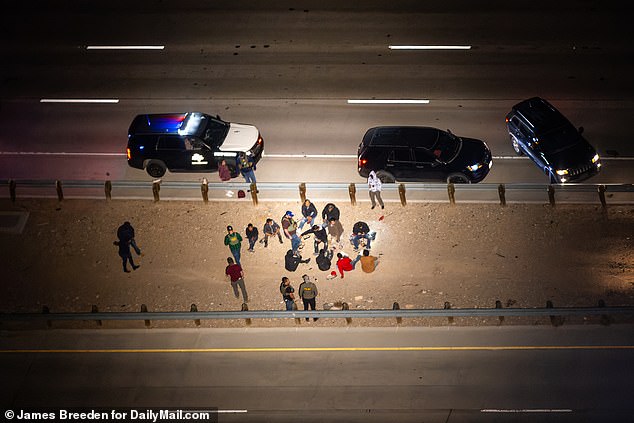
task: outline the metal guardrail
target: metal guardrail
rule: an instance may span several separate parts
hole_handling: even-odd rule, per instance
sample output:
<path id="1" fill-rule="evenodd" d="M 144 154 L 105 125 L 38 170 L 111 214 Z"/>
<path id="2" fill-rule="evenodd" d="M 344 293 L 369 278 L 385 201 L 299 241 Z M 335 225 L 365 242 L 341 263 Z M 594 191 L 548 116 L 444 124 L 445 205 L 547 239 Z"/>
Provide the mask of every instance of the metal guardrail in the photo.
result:
<path id="1" fill-rule="evenodd" d="M 499 202 L 504 205 L 508 198 L 514 202 L 537 201 L 547 201 L 554 205 L 556 196 L 565 202 L 600 203 L 607 206 L 606 197 L 622 194 L 621 198 L 609 198 L 612 204 L 634 203 L 634 198 L 630 194 L 634 193 L 634 184 L 559 184 L 555 185 L 514 183 L 508 184 L 490 184 L 486 183 L 474 184 L 412 183 L 383 184 L 384 198 L 399 199 L 404 206 L 407 201 L 420 201 L 420 194 L 430 194 L 429 201 L 448 201 L 453 204 L 457 196 L 466 201 Z M 217 198 L 226 198 L 225 193 L 230 190 L 246 190 L 252 187 L 243 182 L 220 182 L 202 183 L 190 181 L 132 181 L 62 180 L 15 180 L 5 179 L 0 181 L 0 187 L 8 187 L 11 199 L 15 201 L 17 188 L 36 189 L 43 189 L 52 195 L 55 190 L 60 201 L 64 198 L 64 189 L 83 189 L 88 190 L 103 189 L 105 198 L 111 199 L 113 189 L 118 192 L 120 198 L 129 198 L 122 194 L 122 190 L 140 190 L 149 198 L 151 192 L 156 202 L 160 199 L 159 191 L 162 189 L 178 195 L 174 197 L 168 196 L 164 198 L 175 199 L 182 198 L 183 192 L 191 193 L 202 192 L 202 199 L 206 202 L 210 191 Z M 356 191 L 363 192 L 367 189 L 366 183 L 259 183 L 256 190 L 262 190 L 261 196 L 267 199 L 279 199 L 280 194 L 305 197 L 307 191 L 326 193 L 330 197 L 349 195 L 351 203 L 356 203 Z M 252 200 L 257 204 L 258 196 L 257 191 L 251 193 Z M 537 196 L 532 201 L 529 192 Z M 518 195 L 522 198 L 513 200 L 514 195 Z M 28 197 L 33 195 L 27 192 L 24 196 Z"/>
<path id="2" fill-rule="evenodd" d="M 403 309 L 341 310 L 297 311 L 271 310 L 239 311 L 146 312 L 93 312 L 87 313 L 0 313 L 0 322 L 15 321 L 55 321 L 72 320 L 76 321 L 105 320 L 195 320 L 228 319 L 257 319 L 318 317 L 319 318 L 418 318 L 441 317 L 449 318 L 458 317 L 495 317 L 518 316 L 522 317 L 555 316 L 574 316 L 611 315 L 619 314 L 634 315 L 634 306 L 621 306 L 619 307 L 604 307 L 524 308 L 476 308 L 454 309 L 449 308 L 441 309 Z"/>

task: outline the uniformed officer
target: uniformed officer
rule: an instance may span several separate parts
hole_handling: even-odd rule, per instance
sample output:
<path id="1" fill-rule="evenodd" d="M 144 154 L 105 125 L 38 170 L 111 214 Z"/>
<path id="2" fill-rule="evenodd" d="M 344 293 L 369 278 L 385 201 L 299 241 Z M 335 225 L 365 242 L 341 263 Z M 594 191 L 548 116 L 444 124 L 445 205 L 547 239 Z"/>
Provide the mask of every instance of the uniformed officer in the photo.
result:
<path id="1" fill-rule="evenodd" d="M 311 281 L 308 275 L 305 274 L 302 276 L 303 280 L 299 287 L 299 295 L 303 302 L 304 310 L 308 310 L 309 306 L 311 310 L 316 310 L 316 298 L 318 294 L 317 286 Z M 315 317 L 312 321 L 316 321 L 319 319 Z M 309 318 L 306 318 L 306 321 L 309 321 Z"/>

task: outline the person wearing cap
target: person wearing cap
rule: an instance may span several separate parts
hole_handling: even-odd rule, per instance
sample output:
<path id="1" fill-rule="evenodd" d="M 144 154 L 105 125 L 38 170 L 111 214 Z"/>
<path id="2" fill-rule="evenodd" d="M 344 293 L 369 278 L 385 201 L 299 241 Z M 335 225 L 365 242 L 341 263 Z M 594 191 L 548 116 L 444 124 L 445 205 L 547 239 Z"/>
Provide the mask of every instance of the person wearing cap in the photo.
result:
<path id="1" fill-rule="evenodd" d="M 299 295 L 303 302 L 305 312 L 307 309 L 316 310 L 316 298 L 318 294 L 317 286 L 311 281 L 308 275 L 305 274 L 302 276 L 303 280 L 299 287 Z M 315 317 L 312 321 L 316 321 L 319 319 Z M 306 318 L 306 321 L 309 321 L 309 318 Z"/>
<path id="2" fill-rule="evenodd" d="M 228 246 L 237 264 L 240 264 L 240 256 L 241 244 L 242 238 L 240 234 L 236 232 L 234 232 L 233 228 L 230 224 L 227 228 L 227 234 L 224 240 L 224 244 Z"/>
<path id="3" fill-rule="evenodd" d="M 286 211 L 285 215 L 282 217 L 281 222 L 284 233 L 286 237 L 291 240 L 291 249 L 293 252 L 293 254 L 297 254 L 301 241 L 297 233 L 297 224 L 293 218 L 294 214 L 290 211 Z"/>

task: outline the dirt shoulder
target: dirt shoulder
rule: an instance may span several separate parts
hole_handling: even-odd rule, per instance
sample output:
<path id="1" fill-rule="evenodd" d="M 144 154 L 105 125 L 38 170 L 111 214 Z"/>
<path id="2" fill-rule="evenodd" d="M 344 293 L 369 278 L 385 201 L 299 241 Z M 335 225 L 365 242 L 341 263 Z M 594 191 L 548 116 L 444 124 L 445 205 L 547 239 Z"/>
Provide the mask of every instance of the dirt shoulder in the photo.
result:
<path id="1" fill-rule="evenodd" d="M 403 308 L 442 308 L 447 301 L 455 308 L 494 307 L 497 299 L 506 307 L 544 307 L 549 299 L 556 306 L 595 306 L 601 298 L 609 305 L 634 305 L 634 207 L 613 205 L 605 211 L 595 206 L 573 205 L 550 206 L 546 205 L 420 204 L 386 203 L 386 210 L 371 210 L 365 202 L 356 206 L 338 204 L 346 235 L 357 220 L 364 220 L 378 233 L 371 252 L 381 260 L 375 273 L 364 274 L 359 267 L 343 278 L 325 279 L 329 273 L 318 270 L 312 254 L 312 239 L 308 240 L 302 253 L 312 261 L 301 265 L 295 273 L 284 270 L 284 255 L 291 243 L 272 241 L 267 249 L 258 243 L 253 254 L 243 242 L 242 259 L 251 310 L 284 309 L 278 287 L 282 276 L 288 276 L 296 289 L 304 273 L 316 278 L 319 290 L 318 309 L 325 303 L 344 301 L 352 308 L 391 309 L 395 301 Z M 0 233 L 3 276 L 0 310 L 4 312 L 40 312 L 45 304 L 52 312 L 89 311 L 93 304 L 101 311 L 138 311 L 143 303 L 152 311 L 188 311 L 193 303 L 201 310 L 239 310 L 242 302 L 234 297 L 224 272 L 229 251 L 223 243 L 226 225 L 231 225 L 244 236 L 244 229 L 251 221 L 261 230 L 267 216 L 279 221 L 287 208 L 300 215 L 300 203 L 261 203 L 255 207 L 249 200 L 230 202 L 131 201 L 21 199 L 14 205 L 3 199 L 0 209 L 29 211 L 29 218 L 22 234 Z M 123 273 L 115 245 L 117 227 L 125 221 L 131 221 L 144 256 L 134 259 L 142 266 L 132 273 Z M 343 250 L 352 255 L 352 247 L 347 241 Z M 320 212 L 325 204 L 315 204 Z"/>

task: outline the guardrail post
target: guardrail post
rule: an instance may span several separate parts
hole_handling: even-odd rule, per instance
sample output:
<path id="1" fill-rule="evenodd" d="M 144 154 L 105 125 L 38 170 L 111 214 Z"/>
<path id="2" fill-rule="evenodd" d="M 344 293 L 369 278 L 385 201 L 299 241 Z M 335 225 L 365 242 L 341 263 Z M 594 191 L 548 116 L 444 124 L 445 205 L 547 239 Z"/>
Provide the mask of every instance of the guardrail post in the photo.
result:
<path id="1" fill-rule="evenodd" d="M 42 308 L 42 314 L 50 314 L 50 310 L 48 306 L 44 305 Z M 51 320 L 47 320 L 46 323 L 48 328 L 52 328 L 52 322 Z"/>
<path id="2" fill-rule="evenodd" d="M 505 189 L 505 185 L 503 184 L 499 184 L 498 186 L 498 190 L 500 202 L 501 206 L 506 206 Z"/>
<path id="3" fill-rule="evenodd" d="M 160 200 L 160 196 L 159 194 L 160 190 L 160 186 L 161 180 L 155 180 L 154 182 L 153 180 L 152 189 L 153 193 L 154 201 L 157 202 Z"/>
<path id="4" fill-rule="evenodd" d="M 303 205 L 306 200 L 306 184 L 302 182 L 302 183 L 299 184 L 299 190 L 300 200 Z"/>
<path id="5" fill-rule="evenodd" d="M 599 185 L 597 188 L 600 201 L 603 208 L 607 208 L 607 204 L 605 196 L 606 186 L 604 185 Z"/>
<path id="6" fill-rule="evenodd" d="M 354 183 L 350 183 L 352 184 L 349 184 L 349 193 L 351 204 L 352 206 L 356 205 L 356 186 Z"/>
<path id="7" fill-rule="evenodd" d="M 55 182 L 58 199 L 59 201 L 63 201 L 64 198 L 63 193 L 62 183 L 60 180 L 56 180 L 56 184 Z"/>
<path id="8" fill-rule="evenodd" d="M 255 182 L 254 182 L 250 184 L 250 194 L 251 192 L 252 200 L 254 205 L 258 205 L 258 199 L 257 192 L 258 194 L 257 186 Z"/>
<path id="9" fill-rule="evenodd" d="M 450 302 L 446 301 L 444 304 L 444 309 L 447 310 L 451 309 L 451 307 Z M 453 324 L 454 322 L 454 317 L 452 316 L 448 316 L 448 322 L 449 324 Z"/>
<path id="10" fill-rule="evenodd" d="M 302 324 L 301 323 L 301 318 L 297 317 L 295 319 L 295 323 L 298 325 Z M 293 312 L 298 310 L 297 305 L 294 301 L 292 307 Z"/>
<path id="11" fill-rule="evenodd" d="M 198 311 L 196 304 L 191 304 L 190 308 L 190 312 L 195 313 L 199 312 Z M 200 320 L 201 319 L 195 319 L 194 322 L 197 327 L 199 327 L 201 323 Z"/>
<path id="12" fill-rule="evenodd" d="M 141 304 L 141 313 L 146 313 L 148 312 L 147 307 L 145 304 Z M 144 322 L 146 327 L 149 328 L 151 324 L 151 321 L 149 320 L 145 320 Z"/>
<path id="13" fill-rule="evenodd" d="M 502 304 L 500 300 L 496 300 L 495 304 L 495 308 L 498 309 L 503 309 Z M 504 316 L 500 315 L 499 318 L 499 323 L 502 324 L 504 320 Z"/>
<path id="14" fill-rule="evenodd" d="M 550 315 L 551 324 L 556 327 L 563 325 L 564 321 L 564 320 L 563 316 L 557 315 Z M 546 306 L 548 308 L 553 308 L 553 304 L 551 300 L 548 300 Z"/>
<path id="15" fill-rule="evenodd" d="M 91 309 L 91 313 L 98 313 L 98 309 L 96 305 L 92 305 Z M 98 326 L 102 326 L 102 321 L 100 320 L 95 320 Z"/>
<path id="16" fill-rule="evenodd" d="M 455 205 L 455 187 L 453 183 L 448 183 L 447 186 L 448 195 L 449 199 L 451 205 Z"/>
<path id="17" fill-rule="evenodd" d="M 600 319 L 600 323 L 605 326 L 610 325 L 613 321 L 613 317 L 608 314 L 602 314 Z M 598 307 L 601 308 L 605 308 L 606 306 L 605 302 L 602 298 L 598 302 Z"/>
<path id="18" fill-rule="evenodd" d="M 15 203 L 16 199 L 16 181 L 12 179 L 10 179 L 9 182 L 9 186 L 10 196 L 12 203 Z"/>
<path id="19" fill-rule="evenodd" d="M 349 304 L 347 302 L 343 302 L 342 306 L 342 310 L 349 311 Z M 346 317 L 346 322 L 348 325 L 351 324 L 352 320 L 352 318 L 350 317 Z"/>
<path id="20" fill-rule="evenodd" d="M 249 311 L 248 306 L 246 303 L 243 303 L 241 307 L 241 311 Z M 251 318 L 245 318 L 245 322 L 247 326 L 249 326 L 253 323 L 252 322 Z"/>
<path id="21" fill-rule="evenodd" d="M 111 200 L 112 186 L 112 185 L 111 181 L 107 180 L 104 184 L 104 189 L 106 200 Z"/>
<path id="22" fill-rule="evenodd" d="M 393 310 L 400 310 L 400 306 L 399 306 L 398 302 L 394 302 L 393 305 Z M 402 317 L 396 317 L 396 320 L 397 324 L 401 324 L 402 322 Z"/>
<path id="23" fill-rule="evenodd" d="M 208 180 L 205 178 L 202 179 L 201 188 L 201 192 L 203 200 L 203 201 L 206 205 L 208 202 L 208 193 L 209 189 L 208 184 Z"/>
<path id="24" fill-rule="evenodd" d="M 555 205 L 555 190 L 553 185 L 548 185 L 548 193 L 549 201 L 550 205 L 554 207 Z"/>
<path id="25" fill-rule="evenodd" d="M 402 183 L 400 184 L 399 185 L 398 190 L 401 203 L 402 206 L 406 206 L 407 203 L 406 198 L 406 189 L 404 184 Z"/>

